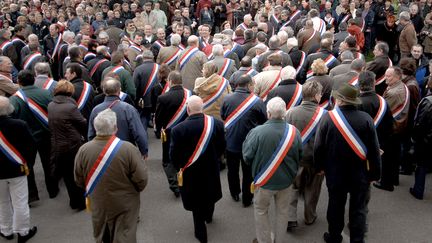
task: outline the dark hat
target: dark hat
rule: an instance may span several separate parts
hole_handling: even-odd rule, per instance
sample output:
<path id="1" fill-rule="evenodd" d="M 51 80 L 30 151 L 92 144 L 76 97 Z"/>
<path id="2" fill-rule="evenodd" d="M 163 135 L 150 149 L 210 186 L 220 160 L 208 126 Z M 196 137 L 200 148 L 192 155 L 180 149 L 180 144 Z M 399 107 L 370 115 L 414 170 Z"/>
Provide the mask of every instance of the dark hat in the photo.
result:
<path id="1" fill-rule="evenodd" d="M 151 41 L 150 43 L 147 39 L 143 39 L 140 44 L 146 48 L 150 48 L 151 46 Z"/>
<path id="2" fill-rule="evenodd" d="M 355 104 L 360 104 L 362 103 L 359 97 L 359 92 L 358 88 L 347 83 L 342 83 L 344 84 L 340 85 L 338 89 L 332 91 L 332 96 L 337 99 L 341 100 L 348 103 Z"/>

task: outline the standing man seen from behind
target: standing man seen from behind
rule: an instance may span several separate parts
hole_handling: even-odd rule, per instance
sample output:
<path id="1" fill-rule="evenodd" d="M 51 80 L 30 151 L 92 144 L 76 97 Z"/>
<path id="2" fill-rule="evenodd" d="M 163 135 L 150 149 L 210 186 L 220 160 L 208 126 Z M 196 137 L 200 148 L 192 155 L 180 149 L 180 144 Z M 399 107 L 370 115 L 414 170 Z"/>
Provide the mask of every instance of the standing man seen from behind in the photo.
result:
<path id="1" fill-rule="evenodd" d="M 28 167 L 27 163 L 34 163 L 36 150 L 36 146 L 27 124 L 24 121 L 8 117 L 13 112 L 14 108 L 10 103 L 8 98 L 0 96 L 0 165 L 1 169 L 0 174 L 0 237 L 10 240 L 14 238 L 14 234 L 18 233 L 18 242 L 21 243 L 25 242 L 36 234 L 37 228 L 35 227 L 30 228 L 30 213 L 28 203 L 28 190 L 27 183 Z"/>
<path id="2" fill-rule="evenodd" d="M 170 157 L 176 169 L 179 170 L 178 175 L 178 180 L 184 208 L 193 214 L 195 237 L 202 243 L 207 243 L 207 231 L 205 223 L 211 223 L 212 221 L 215 203 L 222 197 L 219 168 L 220 158 L 225 150 L 224 127 L 222 122 L 214 118 L 203 113 L 203 100 L 197 96 L 191 96 L 187 101 L 187 112 L 189 116 L 186 120 L 175 126 L 171 131 Z"/>
<path id="3" fill-rule="evenodd" d="M 336 107 L 322 118 L 315 137 L 314 156 L 315 167 L 320 174 L 325 174 L 329 197 L 327 212 L 328 232 L 324 233 L 324 240 L 328 243 L 342 243 L 342 231 L 344 227 L 344 217 L 347 195 L 350 194 L 349 218 L 350 242 L 364 242 L 364 236 L 366 229 L 367 206 L 370 196 L 370 183 L 379 179 L 380 173 L 380 157 L 378 140 L 373 120 L 367 113 L 357 110 L 356 105 L 361 103 L 358 89 L 351 85 L 344 83 L 333 94 L 336 100 Z"/>
<path id="4" fill-rule="evenodd" d="M 93 234 L 96 242 L 128 242 L 132 243 L 136 242 L 137 220 L 139 215 L 140 203 L 140 192 L 147 186 L 147 168 L 139 150 L 132 144 L 126 141 L 121 140 L 115 136 L 117 129 L 116 114 L 108 108 L 98 114 L 94 120 L 94 125 L 97 136 L 91 141 L 81 146 L 75 158 L 75 180 L 78 186 L 85 188 L 87 199 L 87 208 L 92 211 Z"/>
<path id="5" fill-rule="evenodd" d="M 276 229 L 273 229 L 274 238 L 275 242 L 284 242 L 285 232 L 288 219 L 289 187 L 293 182 L 296 175 L 299 163 L 302 157 L 302 150 L 300 132 L 292 125 L 285 122 L 284 118 L 286 114 L 286 104 L 280 97 L 276 97 L 267 102 L 267 116 L 269 120 L 266 123 L 251 130 L 247 136 L 243 144 L 243 157 L 246 164 L 251 165 L 252 169 L 252 175 L 254 179 L 250 190 L 254 192 L 254 205 L 256 234 L 258 242 L 272 242 L 271 235 L 271 224 L 268 212 L 271 200 L 275 200 Z"/>
<path id="6" fill-rule="evenodd" d="M 252 179 L 251 167 L 244 162 L 242 154 L 242 145 L 249 131 L 258 125 L 263 124 L 266 120 L 266 112 L 264 102 L 253 94 L 253 81 L 249 74 L 243 74 L 236 82 L 235 93 L 225 96 L 221 109 L 221 116 L 225 123 L 227 147 L 226 155 L 228 168 L 228 182 L 231 195 L 234 201 L 239 201 L 239 195 L 242 191 L 242 200 L 244 208 L 250 206 L 252 202 L 253 195 L 250 191 L 250 186 Z M 241 164 L 243 178 L 241 187 L 240 188 L 239 167 Z"/>

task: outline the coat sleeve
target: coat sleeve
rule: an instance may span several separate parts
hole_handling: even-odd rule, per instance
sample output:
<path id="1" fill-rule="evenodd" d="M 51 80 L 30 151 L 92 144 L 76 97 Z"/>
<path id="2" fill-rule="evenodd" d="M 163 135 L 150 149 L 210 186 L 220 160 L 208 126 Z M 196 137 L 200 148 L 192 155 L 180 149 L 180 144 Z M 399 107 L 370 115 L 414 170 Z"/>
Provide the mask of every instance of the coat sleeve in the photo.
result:
<path id="1" fill-rule="evenodd" d="M 87 135 L 88 141 L 92 140 L 96 135 L 95 129 L 93 124 L 94 118 L 95 118 L 97 114 L 95 108 L 91 113 L 89 119 L 88 127 L 88 131 Z"/>
<path id="2" fill-rule="evenodd" d="M 74 127 L 79 131 L 82 136 L 85 136 L 87 131 L 87 121 L 82 115 L 76 106 L 74 106 L 70 111 L 70 117 L 73 122 Z M 89 128 L 92 127 L 89 123 Z M 89 133 L 88 137 L 90 135 Z"/>
<path id="3" fill-rule="evenodd" d="M 328 128 L 328 122 L 331 120 L 327 114 L 322 120 L 319 125 L 317 130 L 316 133 L 313 151 L 313 158 L 315 167 L 317 171 L 323 171 L 325 166 L 325 160 L 324 160 L 327 147 L 326 146 L 326 136 Z"/>
<path id="4" fill-rule="evenodd" d="M 142 155 L 147 155 L 148 153 L 148 147 L 147 134 L 140 119 L 138 112 L 132 107 L 131 107 L 127 109 L 127 114 L 130 132 L 130 133 L 134 138 Z"/>
<path id="5" fill-rule="evenodd" d="M 147 186 L 148 182 L 148 174 L 146 162 L 142 159 L 140 152 L 135 146 L 131 145 L 130 148 L 131 149 L 130 156 L 130 172 L 131 178 L 130 176 L 131 181 L 135 187 L 138 192 L 143 191 L 146 186 Z"/>
<path id="6" fill-rule="evenodd" d="M 367 139 L 366 148 L 367 146 L 367 156 L 369 171 L 369 181 L 374 181 L 379 180 L 381 173 L 381 158 L 379 150 L 379 144 L 377 135 L 372 118 L 370 118 L 368 123 L 369 127 L 368 129 L 370 134 L 369 139 Z"/>
<path id="7" fill-rule="evenodd" d="M 171 139 L 169 153 L 170 160 L 173 164 L 177 171 L 183 166 L 183 165 L 180 158 L 182 158 L 182 145 L 180 140 L 179 142 L 180 136 L 178 127 L 173 127 L 175 128 L 171 129 Z"/>
<path id="8" fill-rule="evenodd" d="M 245 141 L 243 143 L 242 148 L 243 158 L 246 164 L 251 165 L 256 155 L 257 147 L 259 143 L 258 137 L 257 137 L 255 133 L 256 133 L 254 129 L 252 129 L 248 134 L 246 137 Z"/>
<path id="9" fill-rule="evenodd" d="M 75 157 L 74 166 L 74 175 L 75 181 L 77 186 L 81 188 L 85 188 L 85 182 L 84 167 L 83 163 L 84 161 L 82 157 L 82 148 L 84 147 L 81 147 L 78 151 Z"/>
<path id="10" fill-rule="evenodd" d="M 127 70 L 124 75 L 125 86 L 125 90 L 122 91 L 126 93 L 133 99 L 134 100 L 135 100 L 136 94 L 136 88 L 131 75 Z"/>

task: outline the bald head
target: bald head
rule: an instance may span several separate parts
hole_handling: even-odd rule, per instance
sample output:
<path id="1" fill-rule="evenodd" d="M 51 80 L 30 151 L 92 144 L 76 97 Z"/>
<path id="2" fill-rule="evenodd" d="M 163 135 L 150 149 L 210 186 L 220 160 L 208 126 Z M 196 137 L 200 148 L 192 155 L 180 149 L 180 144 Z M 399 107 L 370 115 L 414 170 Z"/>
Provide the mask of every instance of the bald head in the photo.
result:
<path id="1" fill-rule="evenodd" d="M 9 115 L 13 112 L 14 108 L 10 103 L 8 98 L 4 97 L 5 96 L 0 96 L 0 116 L 5 116 Z"/>
<path id="2" fill-rule="evenodd" d="M 112 78 L 109 78 L 105 80 L 102 85 L 103 90 L 106 95 L 109 96 L 119 95 L 121 90 L 121 86 L 120 82 L 116 79 Z"/>
<path id="3" fill-rule="evenodd" d="M 198 114 L 203 112 L 203 102 L 201 98 L 195 95 L 192 96 L 187 99 L 187 112 L 189 116 L 194 114 Z"/>

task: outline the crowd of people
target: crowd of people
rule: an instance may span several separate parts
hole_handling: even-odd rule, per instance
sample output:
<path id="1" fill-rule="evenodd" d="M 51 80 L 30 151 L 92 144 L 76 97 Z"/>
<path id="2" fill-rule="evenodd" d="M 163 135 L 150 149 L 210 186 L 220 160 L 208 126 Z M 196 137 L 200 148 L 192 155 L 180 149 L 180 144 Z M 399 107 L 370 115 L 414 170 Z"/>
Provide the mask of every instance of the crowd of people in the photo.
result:
<path id="1" fill-rule="evenodd" d="M 131 1 L 109 0 L 88 1 L 1 0 L 0 24 L 0 236 L 12 240 L 17 233 L 18 242 L 24 243 L 36 234 L 37 226 L 31 226 L 29 205 L 40 199 L 33 169 L 38 153 L 43 169 L 46 189 L 51 199 L 59 194 L 59 179 L 64 179 L 71 209 L 80 211 L 86 208 L 91 210 L 95 242 L 135 242 L 141 192 L 147 185 L 148 138 L 153 135 L 162 142 L 162 164 L 169 188 L 177 198 L 181 196 L 185 210 L 192 211 L 195 236 L 199 242 L 207 242 L 206 224 L 212 221 L 215 203 L 222 197 L 220 171 L 227 166 L 229 192 L 234 201 L 241 201 L 244 207 L 254 206 L 257 242 L 285 242 L 284 233 L 297 227 L 297 205 L 300 195 L 304 198 L 305 225 L 314 225 L 322 184 L 325 179 L 329 195 L 327 214 L 328 231 L 322 236 L 327 243 L 342 242 L 345 204 L 350 194 L 349 225 L 351 242 L 365 242 L 366 220 L 371 186 L 391 192 L 399 185 L 399 174 L 410 175 L 415 171 L 415 182 L 409 193 L 417 199 L 423 200 L 426 174 L 432 167 L 427 151 L 432 144 L 432 0 L 369 0 L 298 1 L 268 0 L 215 0 Z M 275 229 L 271 229 L 269 206 L 275 201 Z"/>

